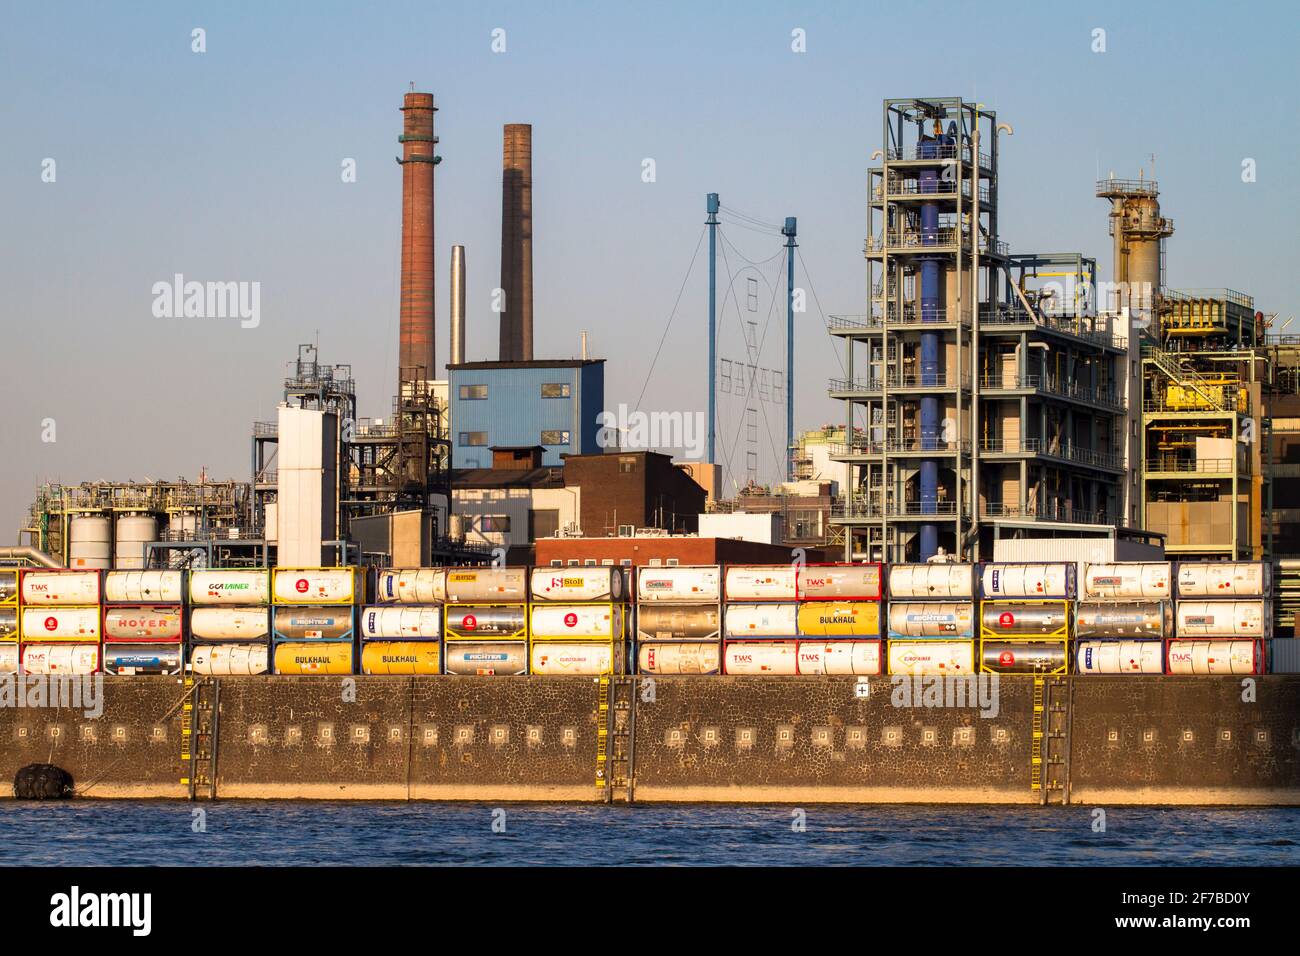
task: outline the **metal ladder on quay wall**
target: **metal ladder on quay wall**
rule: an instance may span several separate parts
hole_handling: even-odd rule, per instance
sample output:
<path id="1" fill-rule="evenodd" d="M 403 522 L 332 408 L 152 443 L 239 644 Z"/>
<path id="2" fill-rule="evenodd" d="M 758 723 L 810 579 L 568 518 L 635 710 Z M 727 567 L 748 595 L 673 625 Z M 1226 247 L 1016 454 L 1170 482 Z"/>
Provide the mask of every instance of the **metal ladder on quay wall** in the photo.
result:
<path id="1" fill-rule="evenodd" d="M 636 677 L 604 675 L 599 678 L 597 721 L 597 753 L 596 786 L 600 789 L 603 803 L 633 802 L 632 766 L 636 684 Z"/>
<path id="2" fill-rule="evenodd" d="M 188 671 L 182 680 L 187 694 L 181 709 L 182 778 L 180 782 L 187 787 L 189 800 L 216 799 L 217 740 L 220 682 L 209 678 L 196 679 Z"/>
<path id="3" fill-rule="evenodd" d="M 1065 677 L 1035 674 L 1032 699 L 1031 790 L 1037 794 L 1040 804 L 1067 804 L 1069 799 L 1069 682 Z"/>

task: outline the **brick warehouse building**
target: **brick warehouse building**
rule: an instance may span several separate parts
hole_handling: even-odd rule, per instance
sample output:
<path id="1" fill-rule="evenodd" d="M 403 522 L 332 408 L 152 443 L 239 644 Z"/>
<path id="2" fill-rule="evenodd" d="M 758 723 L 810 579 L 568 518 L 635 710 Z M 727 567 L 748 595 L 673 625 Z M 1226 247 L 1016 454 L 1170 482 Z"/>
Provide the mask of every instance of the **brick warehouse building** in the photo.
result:
<path id="1" fill-rule="evenodd" d="M 785 564 L 793 559 L 792 549 L 784 546 L 726 538 L 700 537 L 688 535 L 649 535 L 637 537 L 546 538 L 536 541 L 535 565 L 540 566 L 579 566 L 610 565 L 626 567 L 731 564 Z M 806 563 L 828 563 L 836 559 L 821 549 L 808 549 L 805 553 Z"/>

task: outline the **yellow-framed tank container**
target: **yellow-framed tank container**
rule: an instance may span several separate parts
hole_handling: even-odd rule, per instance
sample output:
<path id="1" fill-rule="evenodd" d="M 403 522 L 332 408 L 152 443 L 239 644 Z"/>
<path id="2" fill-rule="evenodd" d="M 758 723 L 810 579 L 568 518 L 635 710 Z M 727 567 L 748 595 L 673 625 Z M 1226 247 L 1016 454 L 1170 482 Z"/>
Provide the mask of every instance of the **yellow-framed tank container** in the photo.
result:
<path id="1" fill-rule="evenodd" d="M 444 641 L 500 642 L 529 640 L 529 606 L 522 604 L 448 604 L 444 606 Z"/>
<path id="2" fill-rule="evenodd" d="M 18 644 L 20 640 L 20 628 L 18 574 L 18 569 L 0 569 L 0 644 Z M 0 673 L 7 673 L 8 657 L 13 656 L 14 673 L 17 669 L 17 656 L 6 653 L 0 661 Z"/>
<path id="3" fill-rule="evenodd" d="M 980 602 L 980 639 L 1020 642 L 1069 640 L 1071 634 L 1073 600 L 1050 600 L 1034 601 L 1008 599 L 1004 600 L 984 600 Z"/>
<path id="4" fill-rule="evenodd" d="M 272 569 L 272 603 L 279 605 L 340 605 L 361 604 L 366 602 L 365 573 L 360 567 L 277 568 Z"/>
<path id="5" fill-rule="evenodd" d="M 535 602 L 529 605 L 528 635 L 533 642 L 557 641 L 569 643 L 608 642 L 624 640 L 627 630 L 627 615 L 625 605 L 607 602 L 593 603 L 563 603 Z"/>

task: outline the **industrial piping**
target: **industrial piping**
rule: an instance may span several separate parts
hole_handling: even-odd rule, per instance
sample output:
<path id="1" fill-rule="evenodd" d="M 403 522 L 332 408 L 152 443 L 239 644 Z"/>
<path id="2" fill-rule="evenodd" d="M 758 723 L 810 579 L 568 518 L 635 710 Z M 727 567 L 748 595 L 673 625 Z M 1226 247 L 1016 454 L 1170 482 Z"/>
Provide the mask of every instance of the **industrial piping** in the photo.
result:
<path id="1" fill-rule="evenodd" d="M 921 323 L 930 324 L 940 322 L 940 285 L 942 273 L 942 259 L 938 256 L 921 258 Z M 939 383 L 939 335 L 935 332 L 925 332 L 921 334 L 920 384 L 924 387 L 937 387 Z M 920 402 L 921 450 L 936 450 L 939 446 L 939 399 L 933 395 L 923 395 Z M 937 511 L 938 459 L 927 458 L 920 461 L 919 486 L 920 512 L 932 516 Z M 921 205 L 921 243 L 926 246 L 939 244 L 939 208 L 937 203 L 927 202 Z M 942 134 L 936 121 L 935 135 L 931 137 L 921 136 L 919 146 L 921 159 L 941 159 L 942 147 L 953 144 L 953 139 Z M 919 557 L 923 562 L 938 552 L 938 524 L 928 521 L 919 527 Z M 938 193 L 938 172 L 934 168 L 918 172 L 918 189 L 923 194 Z"/>
<path id="2" fill-rule="evenodd" d="M 0 561 L 11 560 L 26 560 L 44 567 L 56 569 L 64 567 L 64 565 L 47 553 L 33 547 L 25 546 L 13 546 L 9 547 L 0 547 Z"/>

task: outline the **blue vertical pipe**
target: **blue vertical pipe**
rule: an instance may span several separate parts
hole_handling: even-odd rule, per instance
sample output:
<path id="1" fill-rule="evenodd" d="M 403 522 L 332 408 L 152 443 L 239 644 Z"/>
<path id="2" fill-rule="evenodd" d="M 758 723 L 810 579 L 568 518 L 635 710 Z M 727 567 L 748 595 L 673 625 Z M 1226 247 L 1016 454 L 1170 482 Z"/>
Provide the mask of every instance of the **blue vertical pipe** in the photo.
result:
<path id="1" fill-rule="evenodd" d="M 938 257 L 921 258 L 921 323 L 939 322 L 941 261 Z M 923 332 L 921 336 L 920 381 L 921 386 L 937 387 L 939 383 L 939 334 L 934 332 Z M 935 395 L 923 395 L 920 401 L 921 450 L 933 450 L 939 448 L 939 401 Z M 919 476 L 920 511 L 923 515 L 937 513 L 938 460 L 927 458 L 920 461 Z M 921 205 L 921 245 L 938 245 L 939 209 L 937 202 L 926 202 Z M 921 525 L 919 533 L 919 557 L 922 562 L 938 552 L 938 524 L 929 522 Z M 938 172 L 932 168 L 918 172 L 918 189 L 921 194 L 933 194 L 938 192 Z M 927 137 L 922 135 L 918 147 L 920 158 L 938 158 L 943 137 Z"/>
<path id="2" fill-rule="evenodd" d="M 718 193 L 708 193 L 706 199 L 707 223 L 709 234 L 709 280 L 708 303 L 708 359 L 709 363 L 708 384 L 708 426 L 707 430 L 708 460 L 710 464 L 716 463 L 715 449 L 716 399 L 716 372 L 717 368 L 716 347 L 716 235 L 718 222 L 719 198 Z"/>
<path id="3" fill-rule="evenodd" d="M 787 429 L 786 477 L 789 482 L 794 479 L 794 353 L 794 315 L 793 304 L 795 273 L 794 264 L 797 230 L 797 218 L 787 217 L 781 233 L 786 236 L 787 274 L 787 336 L 786 381 Z"/>

